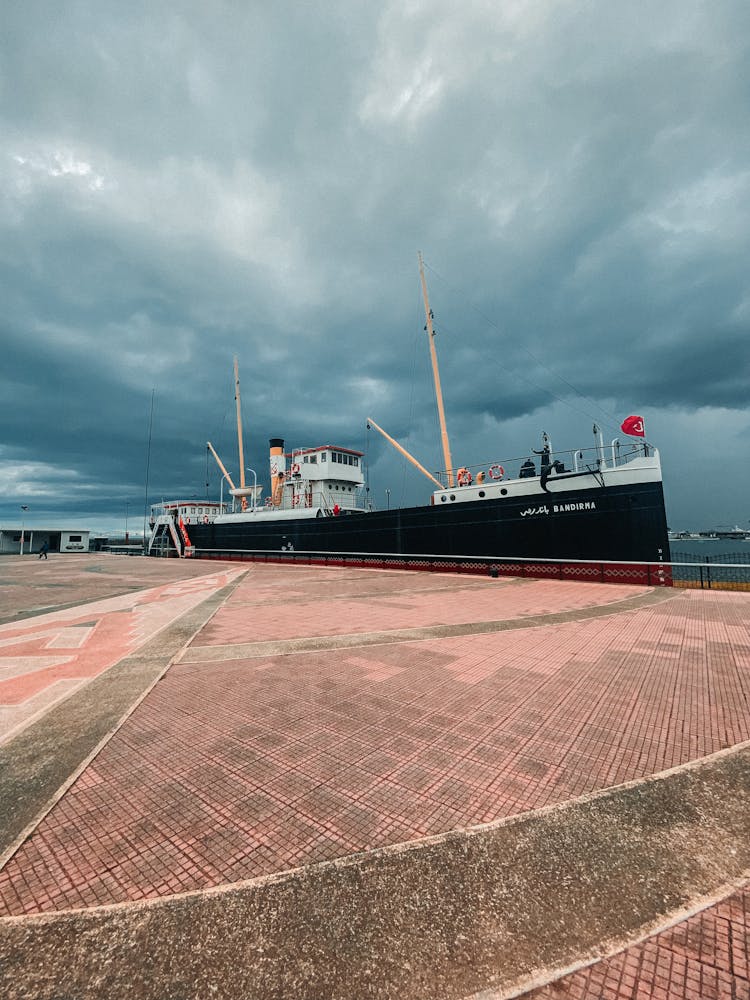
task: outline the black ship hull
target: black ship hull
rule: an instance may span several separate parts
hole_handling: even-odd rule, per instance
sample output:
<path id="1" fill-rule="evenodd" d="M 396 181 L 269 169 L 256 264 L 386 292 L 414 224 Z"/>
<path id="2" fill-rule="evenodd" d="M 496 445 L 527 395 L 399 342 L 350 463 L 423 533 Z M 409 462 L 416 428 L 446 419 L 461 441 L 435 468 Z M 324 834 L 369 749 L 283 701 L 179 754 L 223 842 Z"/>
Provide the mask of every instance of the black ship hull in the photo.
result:
<path id="1" fill-rule="evenodd" d="M 509 498 L 491 498 L 475 501 L 312 518 L 277 519 L 261 514 L 247 519 L 186 526 L 196 555 L 269 551 L 464 556 L 557 560 L 561 559 L 657 563 L 669 561 L 668 534 L 661 481 L 566 491 L 562 493 Z"/>

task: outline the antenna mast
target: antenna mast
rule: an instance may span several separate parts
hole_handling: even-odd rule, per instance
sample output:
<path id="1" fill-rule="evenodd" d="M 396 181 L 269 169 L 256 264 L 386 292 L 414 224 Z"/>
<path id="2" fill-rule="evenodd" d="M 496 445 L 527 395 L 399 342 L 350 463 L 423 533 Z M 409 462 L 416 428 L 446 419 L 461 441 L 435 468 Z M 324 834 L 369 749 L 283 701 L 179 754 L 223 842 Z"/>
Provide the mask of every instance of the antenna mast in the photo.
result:
<path id="1" fill-rule="evenodd" d="M 436 351 L 434 341 L 435 335 L 432 320 L 432 312 L 429 306 L 427 289 L 421 251 L 418 255 L 420 276 L 426 317 L 426 328 L 428 336 L 440 425 L 442 443 L 445 466 L 448 478 L 448 484 L 451 489 L 454 484 L 452 462 L 446 424 Z"/>

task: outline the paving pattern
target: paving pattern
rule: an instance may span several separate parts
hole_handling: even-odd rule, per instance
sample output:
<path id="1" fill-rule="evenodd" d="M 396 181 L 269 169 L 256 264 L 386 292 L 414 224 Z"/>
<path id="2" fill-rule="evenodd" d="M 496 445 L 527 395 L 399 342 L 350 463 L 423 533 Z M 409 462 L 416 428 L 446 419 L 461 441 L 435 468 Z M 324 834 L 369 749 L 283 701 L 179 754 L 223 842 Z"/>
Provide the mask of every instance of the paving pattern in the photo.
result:
<path id="1" fill-rule="evenodd" d="M 744 888 L 718 904 L 649 939 L 618 954 L 524 995 L 530 1000 L 664 1000 L 745 1000 L 750 996 L 750 889 Z"/>
<path id="2" fill-rule="evenodd" d="M 10 738 L 109 667 L 140 647 L 152 636 L 183 615 L 242 571 L 235 568 L 168 583 L 156 588 L 141 590 L 76 607 L 43 614 L 16 623 L 0 625 L 0 743 Z M 55 560 L 55 568 L 59 569 L 62 560 Z"/>
<path id="3" fill-rule="evenodd" d="M 146 559 L 123 556 L 83 553 L 79 554 L 51 554 L 48 560 L 42 562 L 34 555 L 0 557 L 0 625 L 34 616 L 159 586 L 214 573 L 217 566 L 197 560 L 178 560 Z"/>
<path id="4" fill-rule="evenodd" d="M 256 565 L 156 686 L 0 872 L 0 916 L 27 914 L 149 898 L 236 881 L 510 816 L 664 770 L 750 739 L 750 600 L 743 594 L 691 591 L 662 592 L 656 602 L 647 588 L 553 581 L 468 579 L 430 574 Z M 597 997 L 748 996 L 748 891 L 743 891 L 667 932 L 529 995 L 536 997 Z M 7 655 L 0 695 L 30 686 L 34 676 L 81 679 L 85 655 L 99 634 L 101 663 L 123 650 L 105 638 L 117 634 L 137 643 L 238 570 L 213 571 L 157 588 L 136 600 L 120 597 L 0 629 L 0 670 Z M 420 628 L 420 638 L 389 641 L 389 633 Z M 290 641 L 318 639 L 317 648 L 295 651 Z M 442 628 L 475 625 L 475 632 L 445 636 Z M 513 622 L 508 631 L 486 631 L 487 622 Z"/>

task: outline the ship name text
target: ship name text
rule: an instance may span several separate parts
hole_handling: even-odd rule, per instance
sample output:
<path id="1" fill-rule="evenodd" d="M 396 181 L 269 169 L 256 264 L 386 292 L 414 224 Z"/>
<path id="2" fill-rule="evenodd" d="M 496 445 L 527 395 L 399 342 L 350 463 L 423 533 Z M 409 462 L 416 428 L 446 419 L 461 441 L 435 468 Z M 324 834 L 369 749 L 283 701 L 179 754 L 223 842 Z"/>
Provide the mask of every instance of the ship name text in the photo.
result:
<path id="1" fill-rule="evenodd" d="M 540 515 L 548 515 L 551 513 L 558 513 L 587 510 L 596 510 L 596 501 L 586 501 L 584 502 L 574 502 L 563 504 L 543 505 L 535 508 L 530 507 L 520 512 L 522 517 Z"/>

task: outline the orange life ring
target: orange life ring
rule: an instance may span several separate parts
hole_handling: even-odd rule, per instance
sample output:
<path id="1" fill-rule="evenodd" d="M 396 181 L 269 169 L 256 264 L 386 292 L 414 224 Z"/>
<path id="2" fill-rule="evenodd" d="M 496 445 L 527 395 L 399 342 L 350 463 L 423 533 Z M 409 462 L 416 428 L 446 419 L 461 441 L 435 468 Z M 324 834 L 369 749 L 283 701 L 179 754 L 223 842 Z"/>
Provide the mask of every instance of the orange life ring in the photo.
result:
<path id="1" fill-rule="evenodd" d="M 300 468 L 299 464 L 296 463 L 292 464 L 292 465 L 290 470 L 292 475 L 296 475 L 300 473 Z"/>
<path id="2" fill-rule="evenodd" d="M 497 464 L 493 464 L 488 471 L 491 478 L 495 480 L 499 480 L 503 478 L 505 473 L 504 469 L 501 465 Z"/>
<path id="3" fill-rule="evenodd" d="M 469 472 L 466 468 L 462 468 L 458 470 L 457 477 L 457 482 L 459 486 L 466 486 L 471 484 L 472 480 L 471 474 Z"/>

